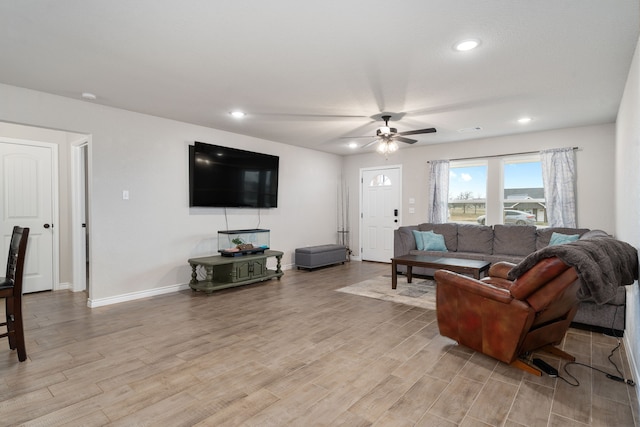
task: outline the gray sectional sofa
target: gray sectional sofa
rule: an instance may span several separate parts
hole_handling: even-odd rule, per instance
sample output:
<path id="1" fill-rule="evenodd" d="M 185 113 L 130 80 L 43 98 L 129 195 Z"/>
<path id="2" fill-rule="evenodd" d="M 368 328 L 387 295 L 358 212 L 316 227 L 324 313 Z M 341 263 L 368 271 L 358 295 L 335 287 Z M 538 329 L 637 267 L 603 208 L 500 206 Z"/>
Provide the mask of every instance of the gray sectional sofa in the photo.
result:
<path id="1" fill-rule="evenodd" d="M 549 245 L 553 232 L 565 235 L 579 235 L 581 240 L 608 234 L 600 230 L 568 228 L 539 228 L 535 226 L 505 225 L 486 226 L 473 224 L 460 224 L 454 223 L 438 224 L 425 223 L 418 225 L 399 227 L 394 233 L 394 256 L 417 254 L 481 260 L 492 262 L 506 261 L 518 264 L 528 255 Z M 611 334 L 621 335 L 625 327 L 625 312 L 626 294 L 624 286 L 620 286 L 614 300 L 600 306 L 591 301 L 583 301 L 574 320 L 575 326 L 581 326 Z M 443 236 L 447 251 L 438 250 L 418 250 L 414 231 L 431 232 Z M 434 270 L 414 267 L 413 274 L 429 276 L 433 276 Z M 406 274 L 406 266 L 398 266 L 398 273 Z"/>

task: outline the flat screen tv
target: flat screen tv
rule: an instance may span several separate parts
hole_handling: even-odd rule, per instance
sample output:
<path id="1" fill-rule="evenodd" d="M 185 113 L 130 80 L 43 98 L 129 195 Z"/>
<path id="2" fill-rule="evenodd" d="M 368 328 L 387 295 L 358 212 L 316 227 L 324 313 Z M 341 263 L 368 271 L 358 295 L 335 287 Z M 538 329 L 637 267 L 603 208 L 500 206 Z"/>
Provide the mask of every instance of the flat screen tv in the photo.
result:
<path id="1" fill-rule="evenodd" d="M 193 146 L 189 146 L 190 194 L 190 207 L 236 207 L 259 208 L 277 208 L 279 157 L 275 156 L 221 146 L 195 142 Z"/>

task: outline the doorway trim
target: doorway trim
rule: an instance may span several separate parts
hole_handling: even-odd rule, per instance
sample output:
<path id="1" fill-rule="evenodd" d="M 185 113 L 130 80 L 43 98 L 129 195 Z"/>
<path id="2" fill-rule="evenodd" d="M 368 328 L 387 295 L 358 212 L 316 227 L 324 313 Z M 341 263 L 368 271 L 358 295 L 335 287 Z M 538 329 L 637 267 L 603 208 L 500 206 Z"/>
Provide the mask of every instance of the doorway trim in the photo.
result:
<path id="1" fill-rule="evenodd" d="M 73 285 L 72 292 L 78 292 L 87 290 L 87 299 L 90 295 L 91 281 L 89 276 L 89 286 L 87 286 L 87 260 L 91 258 L 86 250 L 86 243 L 87 235 L 83 236 L 85 230 L 82 223 L 89 223 L 89 211 L 86 206 L 90 206 L 88 189 L 89 185 L 90 175 L 89 171 L 90 145 L 91 136 L 89 135 L 71 143 L 71 180 L 72 198 L 71 202 L 72 252 L 72 276 Z M 86 189 L 84 183 L 86 183 Z"/>

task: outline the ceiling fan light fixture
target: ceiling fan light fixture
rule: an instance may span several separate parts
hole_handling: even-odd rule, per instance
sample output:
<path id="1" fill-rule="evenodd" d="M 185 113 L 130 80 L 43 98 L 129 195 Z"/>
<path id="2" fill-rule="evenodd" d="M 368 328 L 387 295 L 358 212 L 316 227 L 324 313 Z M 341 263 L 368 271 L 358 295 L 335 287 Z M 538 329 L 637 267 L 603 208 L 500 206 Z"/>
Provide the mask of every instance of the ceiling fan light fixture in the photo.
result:
<path id="1" fill-rule="evenodd" d="M 392 140 L 381 140 L 378 145 L 376 149 L 377 152 L 381 154 L 387 155 L 392 153 L 398 150 L 398 143 Z"/>

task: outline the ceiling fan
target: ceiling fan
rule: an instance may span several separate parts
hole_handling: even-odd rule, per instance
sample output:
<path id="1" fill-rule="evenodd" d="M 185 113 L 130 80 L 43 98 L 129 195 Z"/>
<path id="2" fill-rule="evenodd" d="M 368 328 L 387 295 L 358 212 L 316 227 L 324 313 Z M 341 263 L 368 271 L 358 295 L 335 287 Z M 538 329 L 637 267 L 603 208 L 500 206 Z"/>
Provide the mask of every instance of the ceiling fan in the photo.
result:
<path id="1" fill-rule="evenodd" d="M 431 133 L 436 133 L 436 128 L 429 128 L 417 130 L 398 132 L 396 128 L 390 127 L 388 123 L 391 118 L 391 115 L 382 115 L 381 119 L 385 121 L 385 125 L 380 127 L 376 131 L 376 135 L 373 141 L 363 146 L 365 148 L 377 143 L 381 143 L 381 146 L 387 146 L 391 143 L 396 141 L 413 144 L 418 140 L 407 138 L 404 136 Z"/>

